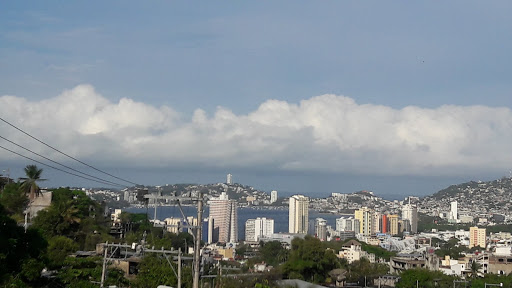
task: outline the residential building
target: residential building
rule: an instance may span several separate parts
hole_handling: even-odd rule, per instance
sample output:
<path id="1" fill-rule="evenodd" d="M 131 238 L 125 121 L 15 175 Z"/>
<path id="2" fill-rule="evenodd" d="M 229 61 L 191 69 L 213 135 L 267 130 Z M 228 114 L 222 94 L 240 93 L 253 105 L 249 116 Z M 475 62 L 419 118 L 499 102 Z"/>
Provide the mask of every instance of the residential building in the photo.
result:
<path id="1" fill-rule="evenodd" d="M 359 220 L 360 226 L 359 233 L 365 236 L 367 236 L 371 235 L 372 231 L 373 218 L 372 215 L 372 210 L 366 207 L 364 207 L 355 211 L 354 216 L 355 219 Z"/>
<path id="2" fill-rule="evenodd" d="M 307 234 L 308 230 L 309 198 L 305 196 L 301 195 L 294 195 L 289 198 L 289 233 Z"/>
<path id="3" fill-rule="evenodd" d="M 315 233 L 316 237 L 322 241 L 326 241 L 327 239 L 327 220 L 326 220 L 322 218 L 316 218 L 315 225 Z"/>
<path id="4" fill-rule="evenodd" d="M 478 246 L 482 248 L 486 247 L 486 228 L 470 227 L 469 236 L 469 240 L 470 240 L 469 244 L 469 248 L 472 248 Z"/>
<path id="5" fill-rule="evenodd" d="M 225 243 L 230 242 L 238 242 L 237 209 L 237 204 L 236 200 L 229 200 L 227 195 L 224 191 L 219 198 L 214 198 L 209 201 L 210 208 L 209 210 L 210 216 L 213 220 L 213 237 L 212 242 L 221 242 Z"/>
<path id="6" fill-rule="evenodd" d="M 276 190 L 272 190 L 274 191 L 271 191 L 271 196 L 270 203 L 275 203 L 277 201 L 278 197 L 278 192 Z"/>
<path id="7" fill-rule="evenodd" d="M 417 233 L 418 219 L 418 214 L 417 207 L 410 203 L 403 206 L 402 211 L 402 220 L 409 220 L 410 230 L 409 232 L 415 234 Z"/>
<path id="8" fill-rule="evenodd" d="M 389 221 L 389 234 L 392 235 L 398 235 L 399 233 L 399 226 L 398 221 L 399 223 L 399 219 L 398 215 L 388 215 L 387 217 Z"/>
<path id="9" fill-rule="evenodd" d="M 233 184 L 233 178 L 232 174 L 227 174 L 227 177 L 226 184 L 231 185 Z"/>
<path id="10" fill-rule="evenodd" d="M 450 212 L 449 219 L 453 221 L 453 222 L 457 222 L 458 218 L 458 214 L 457 201 L 454 201 L 450 203 Z"/>
<path id="11" fill-rule="evenodd" d="M 262 218 L 259 217 L 255 219 L 248 219 L 245 224 L 245 241 L 250 241 L 255 242 L 259 241 L 263 237 L 270 237 L 274 232 L 274 219 L 268 219 L 264 217 Z"/>

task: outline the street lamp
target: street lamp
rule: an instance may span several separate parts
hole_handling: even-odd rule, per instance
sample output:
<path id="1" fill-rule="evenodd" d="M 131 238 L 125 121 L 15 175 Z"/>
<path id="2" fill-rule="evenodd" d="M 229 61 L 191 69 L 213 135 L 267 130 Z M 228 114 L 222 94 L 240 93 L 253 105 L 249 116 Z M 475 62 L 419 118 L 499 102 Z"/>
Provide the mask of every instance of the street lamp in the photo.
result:
<path id="1" fill-rule="evenodd" d="M 485 288 L 488 286 L 496 286 L 503 287 L 503 283 L 495 284 L 491 284 L 485 283 Z"/>

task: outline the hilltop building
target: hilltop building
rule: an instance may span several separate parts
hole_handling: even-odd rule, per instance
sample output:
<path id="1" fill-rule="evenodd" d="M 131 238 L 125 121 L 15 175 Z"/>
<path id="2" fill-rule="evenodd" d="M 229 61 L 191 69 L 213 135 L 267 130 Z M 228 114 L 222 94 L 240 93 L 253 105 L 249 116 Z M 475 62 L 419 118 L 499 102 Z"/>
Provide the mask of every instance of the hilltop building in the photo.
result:
<path id="1" fill-rule="evenodd" d="M 227 174 L 227 177 L 226 184 L 231 185 L 233 184 L 233 179 L 232 174 Z"/>
<path id="2" fill-rule="evenodd" d="M 271 191 L 271 196 L 270 203 L 275 203 L 277 201 L 278 197 L 278 192 L 276 190 L 272 190 L 274 191 Z"/>
<path id="3" fill-rule="evenodd" d="M 308 197 L 301 195 L 294 195 L 289 198 L 289 233 L 293 233 L 306 234 L 308 233 L 309 199 Z"/>

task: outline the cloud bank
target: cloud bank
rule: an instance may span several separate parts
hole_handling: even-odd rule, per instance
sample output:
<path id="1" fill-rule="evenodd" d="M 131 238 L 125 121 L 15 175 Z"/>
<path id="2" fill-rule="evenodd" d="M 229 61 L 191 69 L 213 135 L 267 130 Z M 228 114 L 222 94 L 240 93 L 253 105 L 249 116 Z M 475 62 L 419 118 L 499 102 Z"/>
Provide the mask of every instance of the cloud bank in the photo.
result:
<path id="1" fill-rule="evenodd" d="M 503 176 L 511 167 L 512 145 L 512 111 L 508 108 L 477 106 L 443 106 L 433 109 L 410 106 L 401 109 L 369 104 L 359 104 L 349 97 L 329 94 L 313 97 L 294 104 L 277 100 L 267 100 L 252 113 L 241 115 L 224 107 L 218 107 L 212 115 L 198 108 L 192 115 L 184 115 L 166 106 L 156 107 L 124 98 L 115 103 L 98 94 L 91 85 L 80 85 L 56 97 L 37 102 L 14 96 L 0 96 L 0 116 L 33 135 L 71 155 L 94 165 L 118 165 L 124 167 L 169 167 L 236 168 L 343 173 L 362 173 L 382 175 L 462 175 L 468 171 L 502 172 Z M 67 161 L 60 155 L 0 121 L 0 135 L 57 161 Z M 0 161 L 27 161 L 0 148 Z M 0 139 L 1 145 L 27 155 L 34 156 Z"/>

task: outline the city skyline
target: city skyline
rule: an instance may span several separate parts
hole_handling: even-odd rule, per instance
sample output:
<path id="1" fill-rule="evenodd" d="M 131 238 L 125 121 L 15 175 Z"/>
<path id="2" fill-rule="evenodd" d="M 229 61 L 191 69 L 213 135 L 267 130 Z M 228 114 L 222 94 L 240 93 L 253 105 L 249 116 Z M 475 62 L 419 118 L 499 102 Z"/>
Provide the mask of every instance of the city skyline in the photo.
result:
<path id="1" fill-rule="evenodd" d="M 101 8 L 88 2 L 64 3 L 49 1 L 44 3 L 4 3 L 0 12 L 0 116 L 30 134 L 76 158 L 109 173 L 142 185 L 225 182 L 227 173 L 232 173 L 236 182 L 268 191 L 277 190 L 282 195 L 303 194 L 313 196 L 369 190 L 388 198 L 430 195 L 450 185 L 475 180 L 490 180 L 508 176 L 511 169 L 509 145 L 512 141 L 512 97 L 511 70 L 512 26 L 507 14 L 512 4 L 506 1 L 494 1 L 484 6 L 477 2 L 457 1 L 450 3 L 322 3 L 247 3 L 236 5 L 161 3 L 147 8 L 135 2 L 126 2 L 121 12 L 114 3 L 101 3 Z M 69 159 L 1 122 L 0 135 L 35 152 L 84 172 L 114 180 Z M 105 186 L 42 166 L 48 187 L 68 186 L 89 187 Z M 14 179 L 23 176 L 23 166 L 37 163 L 0 148 L 0 171 L 8 169 Z M 1 138 L 0 145 L 17 153 L 48 162 Z"/>

